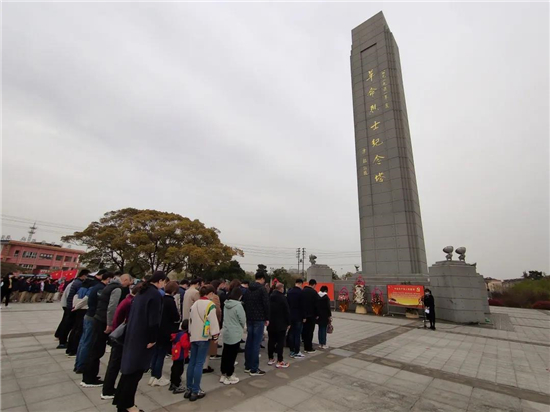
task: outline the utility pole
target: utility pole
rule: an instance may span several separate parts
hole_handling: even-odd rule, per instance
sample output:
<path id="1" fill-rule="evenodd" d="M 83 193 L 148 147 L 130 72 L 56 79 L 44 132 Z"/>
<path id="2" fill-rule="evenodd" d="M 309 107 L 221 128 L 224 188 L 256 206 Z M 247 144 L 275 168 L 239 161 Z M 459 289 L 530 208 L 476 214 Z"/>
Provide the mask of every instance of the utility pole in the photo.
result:
<path id="1" fill-rule="evenodd" d="M 300 248 L 297 248 L 296 251 L 296 257 L 298 261 L 297 270 L 298 268 L 298 276 L 300 272 Z"/>
<path id="2" fill-rule="evenodd" d="M 36 222 L 29 228 L 30 230 L 28 231 L 29 235 L 27 239 L 27 242 L 31 242 L 32 238 L 32 237 L 36 232 L 37 227 L 36 226 Z"/>
<path id="3" fill-rule="evenodd" d="M 304 277 L 305 267 L 304 268 L 305 264 L 305 257 L 306 249 L 304 248 L 302 248 L 302 278 Z"/>

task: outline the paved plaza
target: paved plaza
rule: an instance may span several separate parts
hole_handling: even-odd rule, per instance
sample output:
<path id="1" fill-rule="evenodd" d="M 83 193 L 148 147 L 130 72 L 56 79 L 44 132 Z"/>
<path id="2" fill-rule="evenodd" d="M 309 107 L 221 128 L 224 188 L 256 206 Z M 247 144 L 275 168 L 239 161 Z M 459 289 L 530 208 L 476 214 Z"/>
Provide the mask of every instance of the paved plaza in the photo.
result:
<path id="1" fill-rule="evenodd" d="M 264 411 L 420 411 L 550 411 L 550 312 L 507 308 L 492 308 L 492 324 L 477 327 L 438 323 L 436 331 L 424 330 L 421 321 L 401 318 L 367 316 L 350 313 L 334 313 L 335 333 L 329 336 L 330 350 L 318 352 L 298 361 L 292 361 L 289 369 L 279 370 L 266 366 L 267 354 L 263 349 L 261 362 L 268 373 L 262 377 L 249 377 L 243 373 L 243 356 L 239 355 L 236 374 L 242 381 L 236 385 L 225 386 L 219 383 L 219 361 L 209 362 L 218 372 L 203 377 L 203 388 L 207 393 L 206 398 L 193 403 L 169 392 L 167 388 L 149 387 L 145 376 L 140 383 L 136 401 L 138 406 L 146 411 Z M 110 401 L 100 400 L 100 388 L 85 389 L 78 386 L 81 376 L 73 373 L 74 359 L 68 359 L 63 350 L 57 350 L 53 333 L 62 315 L 59 303 L 40 304 L 14 304 L 0 310 L 2 333 L 1 358 L 1 411 L 32 412 L 115 411 Z M 163 373 L 168 377 L 171 361 L 167 359 Z M 102 360 L 102 376 L 108 357 L 108 353 Z"/>

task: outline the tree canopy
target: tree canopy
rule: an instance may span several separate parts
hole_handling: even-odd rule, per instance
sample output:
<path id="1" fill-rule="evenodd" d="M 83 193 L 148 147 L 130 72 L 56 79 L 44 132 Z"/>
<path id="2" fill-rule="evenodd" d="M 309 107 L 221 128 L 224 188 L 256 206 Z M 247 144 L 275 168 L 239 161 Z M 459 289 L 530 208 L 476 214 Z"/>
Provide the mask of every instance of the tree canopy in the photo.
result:
<path id="1" fill-rule="evenodd" d="M 546 276 L 544 272 L 540 271 L 536 271 L 530 270 L 532 271 L 526 271 L 524 272 L 522 277 L 525 279 L 535 280 L 539 280 L 544 278 Z"/>
<path id="2" fill-rule="evenodd" d="M 222 243 L 219 238 L 220 230 L 207 227 L 198 220 L 193 220 L 174 213 L 127 208 L 108 212 L 97 222 L 91 222 L 85 230 L 62 238 L 63 242 L 73 243 L 87 246 L 90 250 L 81 257 L 81 261 L 108 266 L 113 265 L 122 271 L 133 268 L 133 272 L 162 270 L 167 273 L 183 270 L 195 276 L 203 276 L 224 263 L 229 263 L 234 256 L 244 256 L 240 249 L 230 247 Z"/>

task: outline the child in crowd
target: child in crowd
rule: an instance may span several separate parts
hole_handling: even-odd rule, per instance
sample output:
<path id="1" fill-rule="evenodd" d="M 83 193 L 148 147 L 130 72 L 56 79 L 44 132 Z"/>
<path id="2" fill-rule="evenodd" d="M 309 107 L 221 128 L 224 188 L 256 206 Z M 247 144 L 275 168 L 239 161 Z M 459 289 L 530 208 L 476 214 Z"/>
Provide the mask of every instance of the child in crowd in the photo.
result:
<path id="1" fill-rule="evenodd" d="M 172 334 L 172 357 L 173 363 L 171 369 L 171 375 L 170 379 L 171 383 L 169 389 L 175 394 L 185 393 L 186 386 L 182 384 L 182 376 L 184 371 L 185 359 L 189 357 L 189 351 L 191 346 L 188 329 L 189 321 L 190 320 L 186 319 L 182 321 L 182 330 L 176 334 Z"/>

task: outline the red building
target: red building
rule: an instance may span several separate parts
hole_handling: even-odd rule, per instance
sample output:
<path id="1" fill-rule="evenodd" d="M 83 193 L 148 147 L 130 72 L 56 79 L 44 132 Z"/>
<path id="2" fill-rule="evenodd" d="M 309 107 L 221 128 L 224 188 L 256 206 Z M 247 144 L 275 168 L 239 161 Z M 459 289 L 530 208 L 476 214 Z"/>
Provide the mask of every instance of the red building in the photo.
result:
<path id="1" fill-rule="evenodd" d="M 15 264 L 33 273 L 46 273 L 59 270 L 70 270 L 78 268 L 79 264 L 79 258 L 85 251 L 66 248 L 53 244 L 29 242 L 9 240 L 1 240 L 1 246 L 0 261 L 3 263 L 10 263 Z"/>

